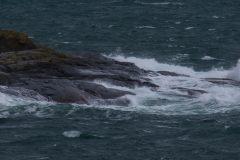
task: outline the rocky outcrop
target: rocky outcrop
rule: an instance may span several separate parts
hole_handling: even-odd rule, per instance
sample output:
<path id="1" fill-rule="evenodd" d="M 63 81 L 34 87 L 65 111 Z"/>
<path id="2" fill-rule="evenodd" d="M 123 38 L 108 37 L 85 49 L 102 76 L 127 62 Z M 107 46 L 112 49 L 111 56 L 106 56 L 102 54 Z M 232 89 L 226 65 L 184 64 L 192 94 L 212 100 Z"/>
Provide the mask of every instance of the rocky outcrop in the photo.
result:
<path id="1" fill-rule="evenodd" d="M 149 87 L 154 91 L 158 91 L 159 86 L 151 82 L 151 79 L 147 78 L 162 75 L 162 76 L 181 77 L 189 77 L 188 75 L 165 71 L 148 71 L 141 69 L 132 63 L 126 62 L 120 62 L 100 55 L 92 54 L 82 54 L 78 53 L 77 56 L 72 54 L 66 54 L 55 50 L 43 44 L 35 44 L 23 34 L 14 31 L 0 30 L 0 85 L 5 86 L 6 87 L 0 87 L 0 91 L 6 93 L 16 95 L 20 95 L 36 99 L 42 99 L 64 103 L 94 104 L 115 105 L 119 105 L 124 106 L 128 105 L 130 101 L 126 97 L 126 95 L 136 95 L 129 91 L 120 90 L 106 87 L 102 85 L 102 82 L 131 89 L 137 87 Z M 181 92 L 187 93 L 189 97 L 198 97 L 199 95 L 207 93 L 206 91 L 180 87 L 174 87 L 173 90 L 177 90 Z M 201 79 L 216 84 L 230 84 L 240 86 L 239 82 L 228 79 Z"/>
<path id="2" fill-rule="evenodd" d="M 58 52 L 44 45 L 37 45 L 37 49 L 12 52 L 6 52 L 0 55 L 0 84 L 8 87 L 12 94 L 17 94 L 17 92 L 13 92 L 13 88 L 17 89 L 22 88 L 31 91 L 29 97 L 38 99 L 36 93 L 37 93 L 49 100 L 66 103 L 93 104 L 104 104 L 127 105 L 130 101 L 124 98 L 125 95 L 134 95 L 134 93 L 105 87 L 99 84 L 93 83 L 96 81 L 106 82 L 118 86 L 133 88 L 137 86 L 145 86 L 153 88 L 158 86 L 140 77 L 147 72 L 137 67 L 133 63 L 119 62 L 114 60 L 100 55 L 88 54 L 78 54 L 78 56 Z M 8 92 L 6 89 L 4 92 Z"/>
<path id="3" fill-rule="evenodd" d="M 1 30 L 0 28 L 0 52 L 4 52 L 17 51 L 27 50 L 34 49 L 36 48 L 35 44 L 25 35 L 21 33 L 15 31 L 7 30 Z"/>

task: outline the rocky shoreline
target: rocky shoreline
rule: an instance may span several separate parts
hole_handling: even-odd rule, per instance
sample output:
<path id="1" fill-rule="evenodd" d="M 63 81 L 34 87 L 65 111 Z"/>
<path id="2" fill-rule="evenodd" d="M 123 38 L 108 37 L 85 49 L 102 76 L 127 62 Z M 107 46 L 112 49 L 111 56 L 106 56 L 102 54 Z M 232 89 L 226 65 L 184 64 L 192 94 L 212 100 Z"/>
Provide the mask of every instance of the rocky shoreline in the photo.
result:
<path id="1" fill-rule="evenodd" d="M 4 30 L 0 30 L 0 85 L 8 87 L 7 89 L 3 87 L 0 91 L 10 94 L 17 95 L 22 95 L 33 98 L 38 99 L 39 96 L 48 100 L 63 103 L 96 104 L 127 106 L 130 101 L 123 96 L 128 95 L 134 95 L 134 93 L 105 87 L 99 84 L 95 83 L 95 81 L 100 81 L 109 83 L 113 85 L 130 88 L 141 87 L 146 86 L 156 91 L 159 86 L 157 84 L 153 84 L 146 76 L 150 74 L 161 74 L 165 76 L 189 76 L 187 75 L 164 71 L 154 72 L 141 69 L 132 63 L 124 62 L 120 62 L 100 55 L 92 54 L 78 54 L 78 56 L 59 52 L 43 44 L 35 44 L 25 35 L 19 32 Z M 178 88 L 173 88 L 187 93 L 191 96 L 208 93 L 202 90 L 194 90 L 180 87 Z M 223 81 L 219 80 L 209 80 L 209 82 L 218 83 L 218 84 Z"/>
<path id="2" fill-rule="evenodd" d="M 88 54 L 79 54 L 79 56 L 58 52 L 51 48 L 43 44 L 36 45 L 23 34 L 14 31 L 2 30 L 0 32 L 1 53 L 0 58 L 0 85 L 7 86 L 9 89 L 2 89 L 2 91 L 12 94 L 21 94 L 18 92 L 13 92 L 19 89 L 26 89 L 26 96 L 33 98 L 37 98 L 39 95 L 44 97 L 48 100 L 52 100 L 57 102 L 66 103 L 93 104 L 102 104 L 127 105 L 130 101 L 122 97 L 127 94 L 134 95 L 134 93 L 105 87 L 93 82 L 96 80 L 107 82 L 117 86 L 122 86 L 132 88 L 138 86 L 159 87 L 141 77 L 147 72 L 137 67 L 133 63 L 119 62 L 114 60 L 100 55 Z"/>

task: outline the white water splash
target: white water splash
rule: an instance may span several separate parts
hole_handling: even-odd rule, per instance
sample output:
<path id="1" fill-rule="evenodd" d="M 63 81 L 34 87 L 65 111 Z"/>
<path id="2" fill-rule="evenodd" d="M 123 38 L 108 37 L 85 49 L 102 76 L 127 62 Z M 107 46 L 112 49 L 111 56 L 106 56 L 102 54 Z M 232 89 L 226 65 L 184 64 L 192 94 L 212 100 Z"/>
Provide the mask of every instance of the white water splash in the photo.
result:
<path id="1" fill-rule="evenodd" d="M 110 55 L 109 57 L 119 61 L 126 62 L 131 62 L 133 63 L 140 68 L 147 70 L 158 71 L 168 71 L 177 73 L 181 74 L 185 74 L 191 76 L 191 77 L 206 78 L 226 78 L 229 71 L 227 70 L 219 69 L 215 68 L 207 72 L 196 72 L 192 69 L 194 68 L 185 67 L 176 65 L 173 65 L 162 63 L 157 62 L 156 60 L 152 58 L 152 59 L 141 58 L 133 57 L 126 57 L 119 55 Z"/>
<path id="2" fill-rule="evenodd" d="M 230 71 L 227 76 L 227 78 L 234 79 L 232 80 L 240 81 L 240 60 L 238 60 L 237 66 Z"/>
<path id="3" fill-rule="evenodd" d="M 15 117 L 23 115 L 27 115 L 29 114 L 33 115 L 37 117 L 50 117 L 52 114 L 52 110 L 48 107 L 55 104 L 56 103 L 52 102 L 46 101 L 46 98 L 42 96 L 38 95 L 37 95 L 33 98 L 28 97 L 21 95 L 21 93 L 20 92 L 24 90 L 18 90 L 18 89 L 15 91 L 20 93 L 17 95 L 13 95 L 5 93 L 6 92 L 0 92 L 0 118 L 7 118 L 12 116 Z M 8 89 L 10 90 L 9 88 L 4 86 L 0 86 L 1 90 L 2 91 L 3 91 L 3 87 L 4 89 Z M 24 92 L 26 92 L 25 89 Z M 12 88 L 10 89 L 13 90 Z"/>

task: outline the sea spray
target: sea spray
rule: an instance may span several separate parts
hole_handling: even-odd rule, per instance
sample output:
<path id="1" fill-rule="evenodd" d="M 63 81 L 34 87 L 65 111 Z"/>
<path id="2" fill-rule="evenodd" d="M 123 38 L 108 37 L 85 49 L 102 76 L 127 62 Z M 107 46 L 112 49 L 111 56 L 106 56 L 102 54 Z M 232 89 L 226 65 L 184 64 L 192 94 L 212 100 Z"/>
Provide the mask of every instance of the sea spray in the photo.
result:
<path id="1" fill-rule="evenodd" d="M 181 74 L 185 74 L 191 76 L 191 77 L 206 78 L 212 77 L 217 78 L 226 78 L 228 73 L 229 73 L 229 70 L 224 70 L 221 68 L 214 68 L 206 72 L 196 72 L 192 67 L 188 67 L 170 64 L 165 63 L 161 63 L 157 62 L 154 58 L 149 59 L 149 58 L 128 57 L 123 56 L 125 55 L 120 55 L 110 54 L 108 57 L 112 58 L 119 61 L 126 62 L 131 62 L 133 63 L 137 66 L 141 68 L 146 70 L 159 71 L 168 71 L 177 73 Z"/>
<path id="2" fill-rule="evenodd" d="M 176 73 L 189 75 L 191 77 L 181 77 L 165 76 L 160 74 L 157 76 L 149 76 L 153 83 L 158 85 L 161 87 L 156 91 L 152 91 L 147 89 L 139 88 L 132 90 L 137 96 L 127 96 L 131 99 L 133 107 L 137 110 L 136 108 L 143 110 L 145 109 L 146 112 L 166 114 L 190 114 L 207 113 L 224 112 L 228 111 L 232 109 L 239 109 L 238 105 L 240 104 L 240 88 L 235 86 L 227 85 L 220 85 L 214 84 L 205 80 L 205 78 L 231 78 L 237 80 L 239 74 L 234 77 L 229 77 L 229 75 L 235 75 L 240 69 L 240 64 L 238 63 L 236 68 L 232 70 L 228 70 L 213 68 L 212 70 L 204 72 L 196 72 L 191 68 L 174 65 L 171 65 L 157 62 L 155 59 L 147 59 L 132 57 L 126 57 L 118 55 L 116 56 L 110 55 L 111 58 L 121 61 L 125 61 L 135 63 L 137 66 L 146 70 L 165 71 L 176 72 Z M 189 98 L 186 92 L 181 92 L 175 89 L 173 89 L 179 87 L 206 91 L 207 93 L 203 94 L 196 98 Z M 108 86 L 106 83 L 105 85 L 107 88 Z"/>
<path id="3" fill-rule="evenodd" d="M 235 68 L 234 68 L 230 71 L 229 72 L 227 76 L 227 78 L 234 79 L 232 80 L 240 81 L 240 59 L 239 59 L 237 64 Z"/>

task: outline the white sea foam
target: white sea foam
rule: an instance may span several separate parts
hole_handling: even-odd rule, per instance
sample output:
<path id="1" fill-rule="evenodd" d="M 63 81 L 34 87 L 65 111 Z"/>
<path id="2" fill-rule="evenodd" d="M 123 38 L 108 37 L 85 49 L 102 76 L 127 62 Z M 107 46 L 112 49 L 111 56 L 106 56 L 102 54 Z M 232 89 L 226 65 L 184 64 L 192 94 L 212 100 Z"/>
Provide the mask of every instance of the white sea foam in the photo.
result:
<path id="1" fill-rule="evenodd" d="M 205 56 L 200 59 L 205 60 L 210 60 L 217 59 L 210 56 Z"/>
<path id="2" fill-rule="evenodd" d="M 189 30 L 194 28 L 196 27 L 187 27 L 184 29 Z"/>
<path id="3" fill-rule="evenodd" d="M 14 99 L 14 98 L 7 95 L 8 94 L 0 93 L 0 98 L 1 96 L 0 101 L 0 106 L 13 106 L 17 104 L 17 102 L 18 102 L 20 101 L 17 101 L 22 99 Z"/>
<path id="4" fill-rule="evenodd" d="M 48 117 L 52 115 L 52 110 L 48 107 L 54 104 L 54 102 L 50 102 L 46 101 L 46 99 L 39 95 L 37 95 L 31 98 L 32 97 L 27 97 L 21 94 L 21 91 L 24 91 L 19 89 L 15 90 L 15 94 L 16 93 L 19 92 L 19 94 L 15 95 L 10 95 L 12 94 L 5 93 L 4 89 L 10 90 L 14 91 L 12 88 L 9 88 L 4 86 L 0 86 L 1 90 L 0 95 L 0 118 L 3 118 L 14 117 L 29 114 L 33 115 L 37 117 Z M 42 108 L 47 108 L 47 110 L 46 110 Z M 26 92 L 25 89 L 24 92 Z"/>
<path id="5" fill-rule="evenodd" d="M 77 131 L 65 131 L 64 133 L 63 131 L 63 136 L 64 136 L 68 138 L 76 138 L 80 136 L 81 134 L 81 132 Z"/>
<path id="6" fill-rule="evenodd" d="M 134 28 L 140 28 L 140 29 L 144 28 L 153 29 L 157 27 L 149 26 L 137 26 Z"/>

